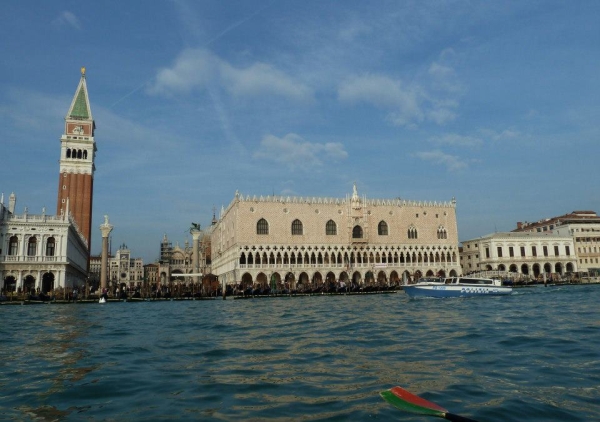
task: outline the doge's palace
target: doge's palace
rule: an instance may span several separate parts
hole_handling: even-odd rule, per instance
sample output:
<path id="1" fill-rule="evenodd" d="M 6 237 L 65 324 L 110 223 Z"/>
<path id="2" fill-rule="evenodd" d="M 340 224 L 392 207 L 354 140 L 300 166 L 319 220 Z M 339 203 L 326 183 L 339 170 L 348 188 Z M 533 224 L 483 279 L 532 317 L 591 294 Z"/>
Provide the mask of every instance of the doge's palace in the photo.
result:
<path id="1" fill-rule="evenodd" d="M 355 184 L 352 193 L 343 198 L 266 196 L 245 196 L 237 192 L 228 207 L 221 210 L 220 218 L 213 227 L 211 235 L 212 258 L 212 271 L 223 284 L 248 286 L 252 284 L 280 288 L 317 287 L 326 282 L 390 285 L 433 275 L 459 275 L 460 269 L 456 215 L 456 201 L 442 202 L 413 201 L 401 199 L 369 199 L 359 195 Z"/>

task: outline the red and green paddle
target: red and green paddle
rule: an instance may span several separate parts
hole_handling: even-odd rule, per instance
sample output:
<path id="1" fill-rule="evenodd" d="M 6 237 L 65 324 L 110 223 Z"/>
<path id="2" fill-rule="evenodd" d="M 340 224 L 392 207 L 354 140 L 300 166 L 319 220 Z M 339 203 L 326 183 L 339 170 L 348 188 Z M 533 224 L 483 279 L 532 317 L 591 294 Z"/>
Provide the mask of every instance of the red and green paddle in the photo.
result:
<path id="1" fill-rule="evenodd" d="M 478 422 L 471 419 L 450 413 L 442 407 L 417 396 L 398 386 L 397 386 L 387 390 L 380 392 L 381 397 L 390 404 L 399 409 L 410 412 L 425 415 L 435 416 L 456 422 Z"/>

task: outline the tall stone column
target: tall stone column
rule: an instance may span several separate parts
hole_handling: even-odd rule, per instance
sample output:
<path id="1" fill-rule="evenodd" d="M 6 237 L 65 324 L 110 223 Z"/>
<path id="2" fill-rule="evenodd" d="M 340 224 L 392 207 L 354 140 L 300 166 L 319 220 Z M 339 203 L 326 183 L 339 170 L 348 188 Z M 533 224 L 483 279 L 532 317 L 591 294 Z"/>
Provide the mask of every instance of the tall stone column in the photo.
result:
<path id="1" fill-rule="evenodd" d="M 200 273 L 199 266 L 199 240 L 202 233 L 200 230 L 194 228 L 190 230 L 193 238 L 193 252 L 192 257 L 193 273 L 196 274 Z M 196 285 L 199 281 L 198 276 L 194 276 L 193 279 Z"/>
<path id="2" fill-rule="evenodd" d="M 102 292 L 107 286 L 108 259 L 108 239 L 109 235 L 113 228 L 113 226 L 109 224 L 108 215 L 104 215 L 104 224 L 100 225 L 100 229 L 102 234 L 102 244 L 101 267 L 101 273 L 100 278 L 101 288 Z"/>

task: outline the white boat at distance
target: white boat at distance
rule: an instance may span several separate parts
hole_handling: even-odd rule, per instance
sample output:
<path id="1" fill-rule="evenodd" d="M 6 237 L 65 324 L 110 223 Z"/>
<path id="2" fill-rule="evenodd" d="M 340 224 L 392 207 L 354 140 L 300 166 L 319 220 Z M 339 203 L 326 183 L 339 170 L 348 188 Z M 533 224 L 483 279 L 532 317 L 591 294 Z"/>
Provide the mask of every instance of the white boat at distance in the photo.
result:
<path id="1" fill-rule="evenodd" d="M 416 284 L 408 285 L 404 285 L 403 289 L 409 297 L 432 297 L 436 298 L 459 297 L 490 296 L 501 295 L 510 295 L 513 287 L 503 286 L 501 281 L 492 279 L 484 278 L 456 277 L 444 278 L 428 278 L 420 279 Z"/>

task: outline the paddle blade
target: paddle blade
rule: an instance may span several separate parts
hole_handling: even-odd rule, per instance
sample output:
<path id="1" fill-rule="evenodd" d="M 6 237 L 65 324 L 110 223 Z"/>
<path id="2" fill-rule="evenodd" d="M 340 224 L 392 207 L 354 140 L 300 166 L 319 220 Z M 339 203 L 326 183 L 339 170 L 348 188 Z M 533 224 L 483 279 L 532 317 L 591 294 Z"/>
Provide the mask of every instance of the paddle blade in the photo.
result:
<path id="1" fill-rule="evenodd" d="M 390 404 L 399 409 L 410 412 L 444 418 L 448 411 L 440 406 L 415 395 L 399 387 L 394 387 L 394 388 L 380 392 L 381 397 Z"/>

